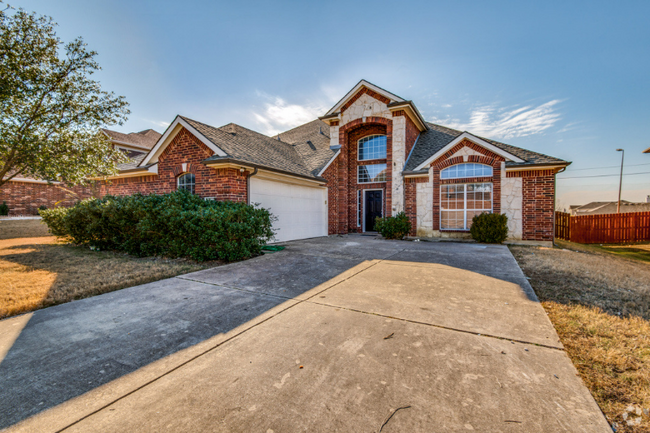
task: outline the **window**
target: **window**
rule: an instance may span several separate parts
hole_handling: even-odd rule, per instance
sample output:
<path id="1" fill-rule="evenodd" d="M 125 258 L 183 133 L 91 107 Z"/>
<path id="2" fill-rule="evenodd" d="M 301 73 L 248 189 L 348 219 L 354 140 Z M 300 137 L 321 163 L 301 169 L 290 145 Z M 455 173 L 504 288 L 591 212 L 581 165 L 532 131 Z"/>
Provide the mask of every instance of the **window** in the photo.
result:
<path id="1" fill-rule="evenodd" d="M 387 141 L 386 136 L 380 135 L 374 135 L 372 136 L 364 137 L 358 141 L 358 160 L 386 159 L 387 157 Z"/>
<path id="2" fill-rule="evenodd" d="M 195 193 L 195 175 L 191 173 L 187 173 L 178 177 L 177 184 L 177 190 L 184 190 L 189 192 L 193 194 Z"/>
<path id="3" fill-rule="evenodd" d="M 473 177 L 491 177 L 493 173 L 492 171 L 492 167 L 487 165 L 472 163 L 462 163 L 464 164 L 459 164 L 443 169 L 440 174 L 441 179 L 449 179 Z"/>
<path id="4" fill-rule="evenodd" d="M 475 183 L 471 184 L 441 185 L 441 229 L 456 230 L 467 230 L 471 227 L 472 219 L 475 215 L 492 212 L 492 183 Z"/>
<path id="5" fill-rule="evenodd" d="M 372 165 L 368 165 L 358 166 L 358 183 L 386 182 L 386 174 L 387 164 L 374 164 Z"/>

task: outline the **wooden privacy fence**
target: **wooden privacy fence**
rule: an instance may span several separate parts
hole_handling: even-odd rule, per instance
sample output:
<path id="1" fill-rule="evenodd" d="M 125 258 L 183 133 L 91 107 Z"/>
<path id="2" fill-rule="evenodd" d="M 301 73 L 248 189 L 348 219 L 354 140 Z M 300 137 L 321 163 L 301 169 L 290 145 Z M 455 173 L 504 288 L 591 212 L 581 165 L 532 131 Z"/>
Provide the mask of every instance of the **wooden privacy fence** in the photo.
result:
<path id="1" fill-rule="evenodd" d="M 642 212 L 615 214 L 572 216 L 568 213 L 556 212 L 555 217 L 555 234 L 556 238 L 579 243 L 630 243 L 646 241 L 650 241 L 650 212 Z"/>

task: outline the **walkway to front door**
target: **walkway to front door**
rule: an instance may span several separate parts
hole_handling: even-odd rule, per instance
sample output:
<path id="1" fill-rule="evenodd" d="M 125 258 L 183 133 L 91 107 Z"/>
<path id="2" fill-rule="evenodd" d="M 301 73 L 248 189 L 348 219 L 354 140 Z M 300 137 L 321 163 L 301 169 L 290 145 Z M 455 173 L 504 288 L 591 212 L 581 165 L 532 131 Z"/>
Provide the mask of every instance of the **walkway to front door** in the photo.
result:
<path id="1" fill-rule="evenodd" d="M 375 219 L 383 216 L 382 209 L 382 200 L 383 191 L 379 190 L 364 190 L 365 198 L 364 211 L 364 231 L 374 231 Z"/>

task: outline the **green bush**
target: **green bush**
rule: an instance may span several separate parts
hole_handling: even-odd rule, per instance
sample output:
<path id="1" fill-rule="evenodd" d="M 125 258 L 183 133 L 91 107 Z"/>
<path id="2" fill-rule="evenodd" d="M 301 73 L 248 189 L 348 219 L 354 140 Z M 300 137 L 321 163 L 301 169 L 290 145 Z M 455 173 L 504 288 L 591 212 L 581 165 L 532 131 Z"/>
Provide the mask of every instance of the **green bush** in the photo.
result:
<path id="1" fill-rule="evenodd" d="M 38 207 L 39 211 L 42 210 L 46 210 L 48 209 L 46 205 L 42 205 Z"/>
<path id="2" fill-rule="evenodd" d="M 507 238 L 508 232 L 507 223 L 508 219 L 505 214 L 483 213 L 473 217 L 470 231 L 472 238 L 479 242 L 486 243 L 501 243 Z"/>
<path id="3" fill-rule="evenodd" d="M 40 212 L 52 232 L 58 236 L 68 236 L 75 243 L 85 245 L 104 250 L 119 250 L 135 256 L 149 256 L 186 257 L 199 261 L 219 259 L 229 261 L 241 260 L 259 254 L 263 245 L 273 237 L 271 214 L 266 210 L 242 203 L 213 201 L 207 201 L 184 191 L 178 191 L 169 194 L 159 195 L 146 195 L 138 194 L 123 197 L 107 196 L 101 199 L 91 199 L 83 200 L 60 216 L 53 211 L 63 212 L 56 209 Z"/>
<path id="4" fill-rule="evenodd" d="M 69 209 L 61 207 L 48 210 L 39 210 L 39 214 L 41 215 L 43 222 L 47 225 L 49 230 L 52 235 L 60 237 L 68 237 L 68 232 L 64 223 L 64 217 L 68 214 Z"/>
<path id="5" fill-rule="evenodd" d="M 385 239 L 402 239 L 411 231 L 411 223 L 404 212 L 400 212 L 395 217 L 377 218 L 375 224 L 375 228 Z"/>
<path id="6" fill-rule="evenodd" d="M 0 206 L 0 216 L 7 216 L 9 213 L 9 207 L 6 203 L 4 200 Z"/>

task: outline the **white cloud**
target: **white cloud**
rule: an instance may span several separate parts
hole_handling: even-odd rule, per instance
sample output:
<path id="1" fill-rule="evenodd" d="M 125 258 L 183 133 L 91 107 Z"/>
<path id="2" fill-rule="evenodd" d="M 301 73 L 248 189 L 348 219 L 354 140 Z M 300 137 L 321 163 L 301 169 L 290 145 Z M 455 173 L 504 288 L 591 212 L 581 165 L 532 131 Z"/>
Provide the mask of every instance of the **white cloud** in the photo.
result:
<path id="1" fill-rule="evenodd" d="M 264 108 L 262 112 L 253 112 L 254 117 L 257 121 L 264 128 L 264 132 L 269 135 L 274 135 L 292 128 L 314 120 L 319 116 L 323 115 L 327 109 L 324 108 L 319 105 L 306 105 L 288 104 L 286 101 L 279 97 L 272 98 L 258 93 L 259 95 L 272 100 L 272 102 L 268 102 L 264 104 Z"/>
<path id="2" fill-rule="evenodd" d="M 157 120 L 143 119 L 147 122 L 155 125 L 162 128 L 167 128 L 170 124 L 169 122 L 161 121 Z"/>
<path id="3" fill-rule="evenodd" d="M 552 100 L 538 106 L 528 106 L 516 108 L 498 108 L 494 105 L 487 105 L 476 108 L 471 113 L 469 122 L 463 122 L 458 119 L 447 118 L 443 119 L 435 118 L 431 121 L 456 129 L 468 131 L 475 134 L 492 138 L 508 139 L 515 137 L 522 137 L 541 133 L 551 127 L 560 120 L 561 116 L 556 110 L 556 106 L 561 100 Z"/>

